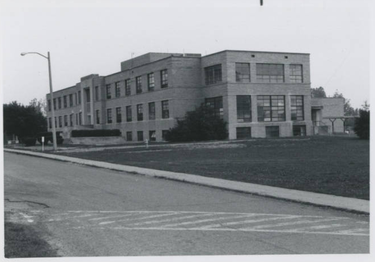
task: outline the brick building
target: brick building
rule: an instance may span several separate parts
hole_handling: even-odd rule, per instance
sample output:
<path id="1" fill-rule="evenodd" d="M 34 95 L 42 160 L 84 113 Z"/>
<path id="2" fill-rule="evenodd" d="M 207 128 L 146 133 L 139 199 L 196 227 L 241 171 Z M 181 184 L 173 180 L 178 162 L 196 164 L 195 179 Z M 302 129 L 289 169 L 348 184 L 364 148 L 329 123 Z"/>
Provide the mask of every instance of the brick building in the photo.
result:
<path id="1" fill-rule="evenodd" d="M 251 137 L 284 137 L 314 134 L 314 123 L 322 124 L 311 116 L 318 118 L 327 107 L 336 114 L 343 114 L 340 109 L 334 111 L 332 107 L 344 107 L 332 99 L 333 105 L 317 101 L 313 110 L 310 89 L 310 67 L 309 54 L 297 53 L 238 51 L 227 50 L 202 57 L 200 54 L 150 53 L 122 62 L 120 72 L 105 76 L 94 74 L 82 77 L 80 82 L 73 86 L 54 92 L 54 102 L 47 93 L 49 130 L 52 126 L 50 107 L 56 108 L 55 117 L 58 131 L 63 131 L 67 138 L 71 129 L 120 129 L 124 138 L 128 141 L 141 141 L 147 139 L 154 141 L 162 141 L 166 131 L 175 125 L 177 119 L 184 117 L 186 112 L 193 110 L 202 103 L 212 107 L 215 113 L 228 123 L 229 139 L 235 139 Z"/>

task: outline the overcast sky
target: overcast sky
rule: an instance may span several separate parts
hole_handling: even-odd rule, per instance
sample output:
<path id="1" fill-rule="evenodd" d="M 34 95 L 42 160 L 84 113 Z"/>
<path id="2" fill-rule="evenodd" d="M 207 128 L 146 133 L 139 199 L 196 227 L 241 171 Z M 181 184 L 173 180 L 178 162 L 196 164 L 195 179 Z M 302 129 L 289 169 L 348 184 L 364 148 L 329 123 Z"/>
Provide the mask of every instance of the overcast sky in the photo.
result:
<path id="1" fill-rule="evenodd" d="M 369 97 L 370 0 L 264 0 L 264 6 L 260 7 L 259 0 L 139 0 L 135 1 L 117 0 L 82 0 L 48 1 L 0 0 L 2 23 L 2 82 L 3 102 L 17 101 L 27 105 L 32 98 L 44 98 L 49 89 L 47 60 L 37 55 L 20 56 L 21 52 L 39 52 L 45 54 L 51 51 L 53 83 L 54 91 L 77 84 L 82 76 L 96 73 L 103 76 L 120 71 L 120 62 L 131 58 L 131 52 L 137 56 L 149 52 L 180 52 L 208 54 L 227 49 L 236 50 L 298 52 L 310 53 L 312 87 L 323 86 L 329 96 L 337 90 L 350 100 L 353 107 L 360 107 Z"/>

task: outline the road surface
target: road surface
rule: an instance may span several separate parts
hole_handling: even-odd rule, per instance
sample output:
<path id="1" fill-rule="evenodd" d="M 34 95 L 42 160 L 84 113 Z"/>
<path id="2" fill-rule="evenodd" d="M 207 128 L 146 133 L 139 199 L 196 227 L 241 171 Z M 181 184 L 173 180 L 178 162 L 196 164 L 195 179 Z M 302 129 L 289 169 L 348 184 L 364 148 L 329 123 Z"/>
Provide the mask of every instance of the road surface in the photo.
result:
<path id="1" fill-rule="evenodd" d="M 14 222 L 31 225 L 44 234 L 43 238 L 56 248 L 61 256 L 118 256 L 213 255 L 286 254 L 326 254 L 369 253 L 369 216 L 274 199 L 179 182 L 78 165 L 69 163 L 9 153 L 4 153 L 5 163 L 4 181 L 5 191 L 5 209 L 10 214 L 9 219 Z"/>

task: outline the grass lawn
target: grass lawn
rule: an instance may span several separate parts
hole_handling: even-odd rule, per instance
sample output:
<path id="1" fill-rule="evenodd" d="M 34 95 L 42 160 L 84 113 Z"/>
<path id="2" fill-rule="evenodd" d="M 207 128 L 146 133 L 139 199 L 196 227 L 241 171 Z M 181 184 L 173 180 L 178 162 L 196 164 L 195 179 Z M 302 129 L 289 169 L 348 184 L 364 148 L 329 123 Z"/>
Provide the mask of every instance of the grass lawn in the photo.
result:
<path id="1" fill-rule="evenodd" d="M 155 146 L 148 148 L 135 148 L 108 150 L 97 152 L 86 152 L 66 153 L 70 156 L 81 158 L 162 170 L 172 171 L 245 182 L 308 191 L 369 200 L 369 141 L 359 139 L 355 137 L 335 136 L 315 136 L 310 138 L 268 139 L 254 139 L 250 140 L 219 143 L 209 143 Z"/>

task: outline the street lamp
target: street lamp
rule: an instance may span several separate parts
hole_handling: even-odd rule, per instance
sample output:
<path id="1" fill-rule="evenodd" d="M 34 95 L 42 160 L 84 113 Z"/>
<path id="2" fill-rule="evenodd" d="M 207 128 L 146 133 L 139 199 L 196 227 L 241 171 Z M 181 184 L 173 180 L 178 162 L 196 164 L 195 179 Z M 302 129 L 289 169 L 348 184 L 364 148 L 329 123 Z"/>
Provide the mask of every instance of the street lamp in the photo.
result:
<path id="1" fill-rule="evenodd" d="M 56 128 L 55 122 L 55 118 L 53 102 L 53 91 L 52 84 L 51 65 L 50 55 L 49 51 L 47 56 L 41 54 L 37 52 L 24 52 L 20 54 L 23 56 L 30 54 L 36 54 L 41 56 L 47 59 L 48 60 L 49 78 L 50 96 L 52 116 L 52 121 L 51 119 L 52 125 L 53 144 L 53 149 L 56 150 L 57 150 Z"/>

